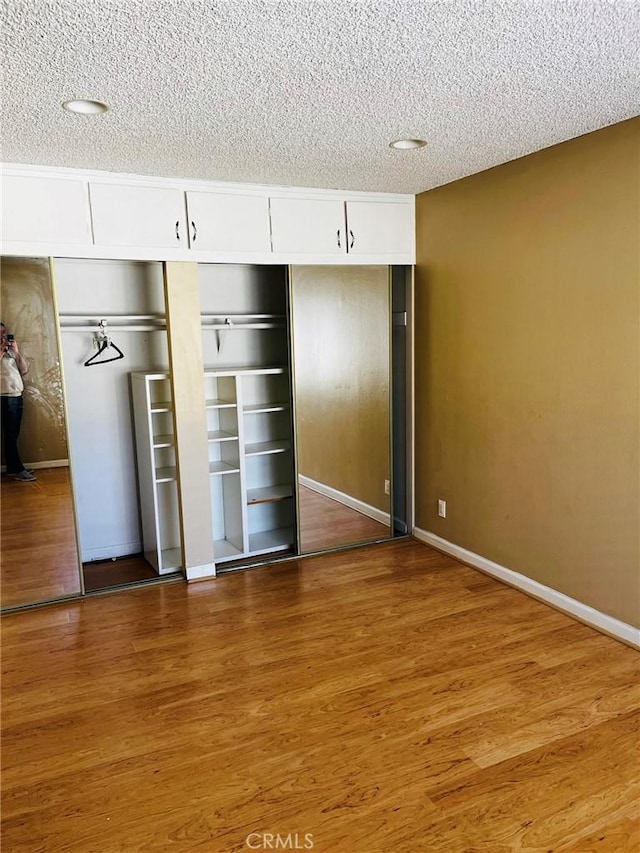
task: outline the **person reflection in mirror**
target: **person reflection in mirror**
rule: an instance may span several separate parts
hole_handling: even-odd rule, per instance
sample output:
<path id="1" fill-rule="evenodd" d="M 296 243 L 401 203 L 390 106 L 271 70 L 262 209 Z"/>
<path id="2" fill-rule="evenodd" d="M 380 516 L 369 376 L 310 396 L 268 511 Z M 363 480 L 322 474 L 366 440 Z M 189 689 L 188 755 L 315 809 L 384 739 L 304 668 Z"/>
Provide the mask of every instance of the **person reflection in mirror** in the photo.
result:
<path id="1" fill-rule="evenodd" d="M 28 371 L 28 363 L 20 351 L 19 346 L 13 335 L 8 332 L 4 323 L 0 322 L 0 347 L 1 351 L 0 370 L 0 378 L 1 422 L 5 460 L 7 474 L 21 481 L 33 481 L 37 479 L 32 471 L 24 467 L 19 454 L 18 444 L 23 412 L 23 396 L 24 386 L 23 377 Z"/>

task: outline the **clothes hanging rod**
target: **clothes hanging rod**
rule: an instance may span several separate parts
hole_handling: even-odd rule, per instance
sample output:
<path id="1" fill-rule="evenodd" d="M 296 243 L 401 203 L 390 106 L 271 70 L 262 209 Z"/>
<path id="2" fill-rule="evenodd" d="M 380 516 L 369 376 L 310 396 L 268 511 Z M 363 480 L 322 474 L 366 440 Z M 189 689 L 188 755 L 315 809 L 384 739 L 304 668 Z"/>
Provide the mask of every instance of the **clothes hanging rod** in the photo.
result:
<path id="1" fill-rule="evenodd" d="M 242 321 L 243 319 L 262 320 L 285 320 L 285 314 L 267 313 L 256 314 L 254 313 L 240 313 L 218 312 L 216 313 L 203 313 L 200 315 L 202 320 L 209 319 L 221 319 L 229 318 L 232 320 Z"/>
<path id="2" fill-rule="evenodd" d="M 271 329 L 280 328 L 284 328 L 284 323 L 240 323 L 236 324 L 202 324 L 202 330 L 209 330 L 224 331 L 235 330 Z"/>
<path id="3" fill-rule="evenodd" d="M 141 314 L 137 313 L 133 314 L 114 314 L 102 313 L 98 319 L 96 314 L 61 312 L 59 315 L 61 319 L 79 320 L 83 320 L 89 323 L 98 324 L 100 319 L 104 319 L 110 322 L 116 322 L 120 320 L 143 320 L 165 322 L 165 316 L 161 314 Z"/>
<path id="4" fill-rule="evenodd" d="M 232 329 L 272 329 L 284 327 L 286 318 L 284 314 L 252 314 L 246 313 L 226 314 L 221 312 L 201 314 L 201 329 L 220 331 Z"/>
<path id="5" fill-rule="evenodd" d="M 162 325 L 139 325 L 131 324 L 115 325 L 111 327 L 111 330 L 120 331 L 140 331 L 144 332 L 165 331 L 166 329 L 166 323 Z M 69 324 L 61 324 L 60 327 L 61 332 L 81 331 L 85 332 L 92 331 L 92 326 L 87 324 L 83 325 Z"/>

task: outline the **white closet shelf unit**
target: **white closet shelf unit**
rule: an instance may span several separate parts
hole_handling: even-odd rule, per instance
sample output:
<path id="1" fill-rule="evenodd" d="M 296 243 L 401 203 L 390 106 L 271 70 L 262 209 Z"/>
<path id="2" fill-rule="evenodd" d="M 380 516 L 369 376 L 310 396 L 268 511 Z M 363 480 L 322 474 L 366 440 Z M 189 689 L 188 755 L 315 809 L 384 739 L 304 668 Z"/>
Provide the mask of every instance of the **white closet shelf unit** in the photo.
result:
<path id="1" fill-rule="evenodd" d="M 287 550 L 294 545 L 294 494 L 289 392 L 289 371 L 287 366 L 254 366 L 205 370 L 206 406 L 210 423 L 209 435 L 215 558 L 217 563 Z"/>
<path id="2" fill-rule="evenodd" d="M 131 384 L 134 412 L 144 552 L 147 560 L 160 575 L 178 571 L 182 568 L 182 555 L 180 543 L 177 485 L 177 471 L 175 461 L 175 440 L 173 429 L 170 377 L 168 373 L 132 372 Z"/>

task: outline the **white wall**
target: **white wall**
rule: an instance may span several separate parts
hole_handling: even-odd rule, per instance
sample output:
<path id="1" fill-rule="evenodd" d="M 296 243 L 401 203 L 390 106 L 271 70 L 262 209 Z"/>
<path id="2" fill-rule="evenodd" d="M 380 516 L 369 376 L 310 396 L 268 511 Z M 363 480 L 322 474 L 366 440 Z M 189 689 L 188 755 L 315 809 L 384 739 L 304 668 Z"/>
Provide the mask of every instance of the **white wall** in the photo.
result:
<path id="1" fill-rule="evenodd" d="M 286 325 L 286 270 L 279 266 L 231 265 L 199 264 L 198 269 L 200 284 L 201 310 L 203 314 L 274 314 L 283 316 L 282 325 Z M 210 369 L 231 366 L 280 365 L 288 362 L 286 338 L 281 329 L 248 330 L 236 329 L 216 331 L 207 327 L 206 320 L 203 326 L 203 355 L 205 367 Z"/>

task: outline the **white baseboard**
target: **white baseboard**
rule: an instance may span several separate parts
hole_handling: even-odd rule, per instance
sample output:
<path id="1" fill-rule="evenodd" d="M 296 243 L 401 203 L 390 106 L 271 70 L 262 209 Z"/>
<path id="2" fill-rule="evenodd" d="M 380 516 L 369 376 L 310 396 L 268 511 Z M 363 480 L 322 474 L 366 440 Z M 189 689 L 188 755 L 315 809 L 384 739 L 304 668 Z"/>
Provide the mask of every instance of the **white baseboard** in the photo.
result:
<path id="1" fill-rule="evenodd" d="M 81 552 L 81 558 L 83 563 L 113 559 L 139 554 L 142 550 L 142 542 L 128 542 L 104 547 L 83 549 Z"/>
<path id="2" fill-rule="evenodd" d="M 214 578 L 216 575 L 216 568 L 215 563 L 210 563 L 197 566 L 189 567 L 186 570 L 186 577 L 188 581 L 199 580 L 209 578 Z"/>
<path id="3" fill-rule="evenodd" d="M 58 460 L 54 460 L 32 463 L 27 463 L 26 467 L 37 469 L 52 468 L 65 467 L 69 467 L 69 463 L 68 459 L 62 459 Z"/>
<path id="4" fill-rule="evenodd" d="M 385 525 L 390 525 L 390 514 L 363 502 L 334 488 L 319 482 L 300 474 L 298 478 L 301 485 L 332 499 L 369 517 Z"/>
<path id="5" fill-rule="evenodd" d="M 32 469 L 58 468 L 59 467 L 69 467 L 69 463 L 68 459 L 61 459 L 57 460 L 53 460 L 36 462 L 29 462 L 23 463 L 27 468 Z M 2 465 L 0 469 L 0 473 L 6 473 L 6 465 Z"/>
<path id="6" fill-rule="evenodd" d="M 413 536 L 420 541 L 494 577 L 570 615 L 587 624 L 640 650 L 640 629 L 616 619 L 562 593 L 544 585 L 526 576 L 504 567 L 442 538 L 433 533 L 414 527 Z"/>

